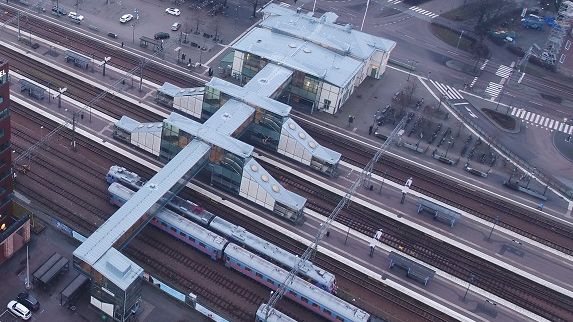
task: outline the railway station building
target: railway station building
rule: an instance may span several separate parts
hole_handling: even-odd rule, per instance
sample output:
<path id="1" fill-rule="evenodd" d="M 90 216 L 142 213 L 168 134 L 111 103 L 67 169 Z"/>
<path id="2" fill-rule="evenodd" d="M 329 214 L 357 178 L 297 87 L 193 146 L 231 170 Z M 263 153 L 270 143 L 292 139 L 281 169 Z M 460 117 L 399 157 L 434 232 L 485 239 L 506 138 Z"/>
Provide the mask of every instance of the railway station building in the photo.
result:
<path id="1" fill-rule="evenodd" d="M 311 13 L 301 13 L 276 4 L 271 4 L 263 9 L 264 18 L 260 24 L 248 32 L 231 47 L 235 50 L 231 74 L 243 84 L 248 82 L 268 64 L 272 63 L 286 68 L 292 71 L 292 76 L 281 99 L 287 103 L 296 103 L 308 106 L 312 112 L 318 110 L 332 114 L 336 114 L 354 91 L 368 76 L 379 80 L 383 75 L 391 52 L 396 45 L 394 41 L 364 33 L 353 29 L 351 25 L 343 25 L 335 24 L 338 16 L 330 11 L 319 17 L 313 17 Z"/>
<path id="2" fill-rule="evenodd" d="M 0 264 L 9 258 L 26 244 L 30 239 L 30 217 L 27 212 L 19 208 L 15 212 L 13 201 L 13 184 L 14 180 L 12 164 L 11 132 L 9 107 L 10 103 L 9 72 L 9 66 L 8 61 L 0 57 Z"/>

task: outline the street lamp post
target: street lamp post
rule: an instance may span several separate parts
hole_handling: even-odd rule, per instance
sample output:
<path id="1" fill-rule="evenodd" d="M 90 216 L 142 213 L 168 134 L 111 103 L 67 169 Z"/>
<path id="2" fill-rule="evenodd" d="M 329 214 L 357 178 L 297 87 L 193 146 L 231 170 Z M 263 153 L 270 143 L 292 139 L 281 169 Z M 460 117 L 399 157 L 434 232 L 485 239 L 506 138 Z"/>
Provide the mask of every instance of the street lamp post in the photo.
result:
<path id="1" fill-rule="evenodd" d="M 417 61 L 413 60 L 409 60 L 410 64 L 410 67 L 408 73 L 407 81 L 408 83 L 415 63 L 416 65 Z"/>
<path id="2" fill-rule="evenodd" d="M 498 224 L 500 219 L 498 214 L 497 216 L 496 214 L 496 217 L 494 221 L 494 223 L 490 231 L 489 235 L 487 239 L 490 240 L 492 234 L 496 225 Z"/>
<path id="3" fill-rule="evenodd" d="M 469 290 L 470 287 L 473 282 L 474 282 L 475 276 L 473 273 L 470 273 L 468 285 L 465 292 L 463 299 L 464 303 L 465 302 L 467 294 L 468 294 Z"/>
<path id="4" fill-rule="evenodd" d="M 458 50 L 460 42 L 462 38 L 464 31 L 465 30 L 461 30 L 460 36 L 459 36 L 456 48 L 456 50 Z"/>

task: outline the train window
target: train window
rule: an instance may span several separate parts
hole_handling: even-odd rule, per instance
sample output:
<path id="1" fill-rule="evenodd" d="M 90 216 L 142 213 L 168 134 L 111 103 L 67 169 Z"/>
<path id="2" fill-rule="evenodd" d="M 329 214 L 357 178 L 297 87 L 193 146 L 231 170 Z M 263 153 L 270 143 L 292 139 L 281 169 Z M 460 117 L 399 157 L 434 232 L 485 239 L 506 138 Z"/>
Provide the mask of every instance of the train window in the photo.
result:
<path id="1" fill-rule="evenodd" d="M 179 234 L 184 237 L 186 237 L 186 234 L 184 232 L 180 232 Z"/>
<path id="2" fill-rule="evenodd" d="M 318 307 L 318 304 L 317 304 L 313 302 L 314 303 L 311 303 L 313 307 Z"/>
<path id="3" fill-rule="evenodd" d="M 245 270 L 249 272 L 253 271 L 248 267 L 245 267 Z"/>
<path id="4" fill-rule="evenodd" d="M 263 278 L 262 274 L 258 273 L 256 273 L 256 276 L 260 278 Z"/>
<path id="5" fill-rule="evenodd" d="M 205 244 L 200 242 L 199 244 L 201 247 L 205 247 Z"/>
<path id="6" fill-rule="evenodd" d="M 303 296 L 301 296 L 301 300 L 306 303 L 308 303 L 308 299 Z"/>
<path id="7" fill-rule="evenodd" d="M 331 315 L 331 312 L 329 310 L 325 309 L 322 310 L 326 313 L 326 314 Z"/>
<path id="8" fill-rule="evenodd" d="M 175 232 L 177 232 L 177 229 L 174 227 L 170 227 L 171 230 Z"/>
<path id="9" fill-rule="evenodd" d="M 344 322 L 345 321 L 342 317 L 336 316 L 336 320 Z"/>
<path id="10" fill-rule="evenodd" d="M 167 227 L 168 227 L 166 223 L 162 222 L 160 222 L 162 226 Z"/>
<path id="11" fill-rule="evenodd" d="M 274 281 L 272 279 L 268 278 L 267 277 L 267 281 L 274 285 Z"/>
<path id="12" fill-rule="evenodd" d="M 194 238 L 190 236 L 187 238 L 193 242 L 197 241 L 194 239 L 196 238 Z"/>

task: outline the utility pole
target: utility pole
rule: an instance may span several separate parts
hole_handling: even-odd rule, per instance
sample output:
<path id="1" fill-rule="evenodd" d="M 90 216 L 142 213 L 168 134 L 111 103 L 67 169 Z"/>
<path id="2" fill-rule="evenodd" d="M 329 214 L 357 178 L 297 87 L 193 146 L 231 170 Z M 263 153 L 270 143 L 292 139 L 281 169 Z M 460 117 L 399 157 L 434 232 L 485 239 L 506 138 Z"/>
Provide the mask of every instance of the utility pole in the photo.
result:
<path id="1" fill-rule="evenodd" d="M 496 217 L 494 221 L 494 223 L 492 227 L 488 237 L 487 240 L 490 240 L 491 237 L 495 227 L 499 222 L 500 218 L 499 215 L 496 215 Z"/>
<path id="2" fill-rule="evenodd" d="M 462 38 L 463 34 L 465 31 L 463 30 L 461 30 L 460 36 L 459 36 L 456 48 L 456 50 L 458 50 L 460 42 Z"/>
<path id="3" fill-rule="evenodd" d="M 467 295 L 470 287 L 473 282 L 474 282 L 475 276 L 473 273 L 470 273 L 468 285 L 464 295 L 463 300 L 465 303 L 466 297 Z"/>

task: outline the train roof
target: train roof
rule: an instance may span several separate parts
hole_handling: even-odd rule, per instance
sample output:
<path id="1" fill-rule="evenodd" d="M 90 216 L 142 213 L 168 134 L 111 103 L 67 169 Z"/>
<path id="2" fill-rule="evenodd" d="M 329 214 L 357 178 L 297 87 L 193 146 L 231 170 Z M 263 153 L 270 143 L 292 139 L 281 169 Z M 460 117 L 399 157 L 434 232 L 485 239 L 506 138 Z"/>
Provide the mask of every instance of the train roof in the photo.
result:
<path id="1" fill-rule="evenodd" d="M 290 268 L 294 267 L 298 261 L 299 257 L 255 235 L 244 228 L 219 217 L 215 217 L 211 222 L 210 227 L 229 237 L 239 241 L 260 253 Z M 335 276 L 331 273 L 315 265 L 311 261 L 306 261 L 300 269 L 301 273 L 324 285 L 332 286 L 335 280 Z"/>
<path id="2" fill-rule="evenodd" d="M 135 193 L 133 190 L 119 183 L 115 182 L 109 185 L 108 189 L 109 193 L 113 194 L 126 200 L 130 199 Z"/>
<path id="3" fill-rule="evenodd" d="M 210 246 L 218 250 L 222 250 L 227 243 L 226 239 L 191 221 L 167 209 L 162 209 L 155 217 L 160 220 L 173 227 L 176 227 L 180 232 L 184 232 L 186 235 L 191 236 L 204 242 Z"/>
<path id="4" fill-rule="evenodd" d="M 198 205 L 190 201 L 177 196 L 174 196 L 170 202 L 169 205 L 177 209 L 176 211 L 180 211 L 186 215 L 189 218 L 199 223 L 206 225 L 216 216 Z"/>
<path id="5" fill-rule="evenodd" d="M 350 321 L 359 322 L 365 322 L 369 320 L 370 315 L 361 309 L 307 282 L 296 276 L 294 276 L 288 287 L 295 292 L 307 298 L 319 303 L 323 307 L 342 316 Z M 235 244 L 229 243 L 225 249 L 225 254 L 230 256 L 248 265 L 252 268 L 265 276 L 277 281 L 284 281 L 288 275 L 287 271 L 246 250 Z"/>
<path id="6" fill-rule="evenodd" d="M 268 317 L 266 317 L 266 303 L 262 303 L 259 307 L 256 314 L 259 319 L 263 321 L 265 321 L 265 317 L 266 318 L 266 322 L 296 322 L 296 320 L 279 311 L 275 309 L 274 308 L 270 309 L 270 313 Z"/>
<path id="7" fill-rule="evenodd" d="M 141 187 L 145 182 L 140 176 L 133 172 L 131 172 L 124 168 L 116 165 L 113 165 L 108 172 L 108 175 L 111 175 L 116 178 L 120 181 L 132 185 L 136 186 Z"/>

